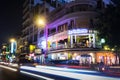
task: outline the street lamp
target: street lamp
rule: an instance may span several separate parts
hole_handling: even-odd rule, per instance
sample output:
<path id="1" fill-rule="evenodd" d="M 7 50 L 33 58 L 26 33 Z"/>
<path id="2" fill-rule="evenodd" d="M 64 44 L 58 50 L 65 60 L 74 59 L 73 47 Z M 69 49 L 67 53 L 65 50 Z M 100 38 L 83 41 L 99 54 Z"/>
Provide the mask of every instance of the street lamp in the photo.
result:
<path id="1" fill-rule="evenodd" d="M 17 43 L 15 39 L 13 38 L 11 38 L 10 41 L 10 47 L 11 59 L 15 58 L 15 54 L 17 49 Z M 12 59 L 11 61 L 13 61 Z"/>
<path id="2" fill-rule="evenodd" d="M 46 45 L 46 49 L 44 55 L 44 59 L 43 57 L 44 60 L 43 61 L 45 62 L 45 58 L 47 51 L 47 32 L 46 34 L 47 30 L 46 21 L 46 17 L 44 16 L 36 16 L 34 19 L 34 23 L 38 28 L 38 37 L 36 38 L 38 38 L 37 42 L 39 43 L 39 40 L 40 36 L 39 36 L 42 29 L 45 30 L 45 42 L 44 40 L 45 44 L 43 45 Z M 37 46 L 39 46 L 38 44 Z M 42 44 L 42 43 L 41 42 L 41 44 Z M 41 50 L 42 52 L 42 49 Z"/>
<path id="3" fill-rule="evenodd" d="M 14 53 L 15 52 L 17 47 L 16 40 L 13 38 L 10 39 L 11 47 L 11 53 Z"/>
<path id="4" fill-rule="evenodd" d="M 37 27 L 44 28 L 46 24 L 46 20 L 44 16 L 36 16 L 34 19 L 34 23 Z"/>

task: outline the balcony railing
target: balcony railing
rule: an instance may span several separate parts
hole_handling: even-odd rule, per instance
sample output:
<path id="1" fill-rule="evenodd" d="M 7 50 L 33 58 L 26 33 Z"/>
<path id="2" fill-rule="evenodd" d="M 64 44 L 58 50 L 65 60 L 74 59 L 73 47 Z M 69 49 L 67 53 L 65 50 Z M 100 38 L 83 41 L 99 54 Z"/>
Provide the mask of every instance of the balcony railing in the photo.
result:
<path id="1" fill-rule="evenodd" d="M 93 48 L 93 45 L 92 47 L 93 44 L 89 44 L 87 45 L 86 43 L 82 44 L 78 43 L 77 44 L 75 43 L 71 45 L 69 44 L 61 44 L 56 47 L 51 47 L 47 50 L 51 51 L 54 50 L 64 49 L 77 48 L 77 49 L 82 48 Z"/>

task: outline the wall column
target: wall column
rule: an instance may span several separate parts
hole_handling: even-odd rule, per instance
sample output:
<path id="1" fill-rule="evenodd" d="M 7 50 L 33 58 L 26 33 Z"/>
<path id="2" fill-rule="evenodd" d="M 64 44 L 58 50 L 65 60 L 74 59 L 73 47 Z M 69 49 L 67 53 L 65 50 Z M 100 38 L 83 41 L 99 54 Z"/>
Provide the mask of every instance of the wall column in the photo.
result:
<path id="1" fill-rule="evenodd" d="M 96 47 L 95 44 L 95 34 L 92 34 L 93 40 L 92 38 L 93 44 L 94 49 Z"/>
<path id="2" fill-rule="evenodd" d="M 56 39 L 56 50 L 58 47 L 58 41 Z"/>
<path id="3" fill-rule="evenodd" d="M 77 36 L 75 34 L 75 44 L 77 41 L 77 37 L 76 39 Z"/>
<path id="4" fill-rule="evenodd" d="M 73 48 L 73 35 L 70 36 L 71 48 Z"/>

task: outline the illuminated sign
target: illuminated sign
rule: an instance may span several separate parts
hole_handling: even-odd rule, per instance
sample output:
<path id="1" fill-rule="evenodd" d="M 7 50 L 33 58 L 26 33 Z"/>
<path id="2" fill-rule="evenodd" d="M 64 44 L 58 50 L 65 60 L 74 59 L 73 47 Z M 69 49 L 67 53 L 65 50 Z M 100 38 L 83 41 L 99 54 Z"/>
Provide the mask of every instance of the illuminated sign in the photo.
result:
<path id="1" fill-rule="evenodd" d="M 74 30 L 70 30 L 69 29 L 68 34 L 77 34 L 88 33 L 88 29 L 72 29 Z"/>
<path id="2" fill-rule="evenodd" d="M 11 51 L 9 52 L 14 53 L 15 53 L 17 48 L 17 46 L 16 42 L 12 42 L 11 45 Z"/>
<path id="3" fill-rule="evenodd" d="M 33 52 L 35 48 L 35 45 L 31 45 L 29 46 L 30 52 Z"/>

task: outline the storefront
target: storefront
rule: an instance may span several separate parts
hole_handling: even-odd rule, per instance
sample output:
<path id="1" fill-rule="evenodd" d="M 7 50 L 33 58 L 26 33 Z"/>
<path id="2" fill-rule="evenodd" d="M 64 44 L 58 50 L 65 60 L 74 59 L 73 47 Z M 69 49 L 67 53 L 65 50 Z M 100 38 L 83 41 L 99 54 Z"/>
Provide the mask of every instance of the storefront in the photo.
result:
<path id="1" fill-rule="evenodd" d="M 115 53 L 106 51 L 102 52 L 98 52 L 96 55 L 96 60 L 98 63 L 103 62 L 107 65 L 111 65 L 116 63 L 114 62 L 118 61 L 116 60 L 116 56 Z"/>
<path id="2" fill-rule="evenodd" d="M 47 54 L 49 55 L 49 59 L 54 60 L 78 60 L 80 65 L 88 65 L 92 63 L 96 64 L 102 62 L 107 65 L 110 65 L 115 64 L 116 58 L 115 54 L 113 52 L 109 51 L 110 52 L 106 51 L 64 51 L 66 52 L 62 52 Z"/>

